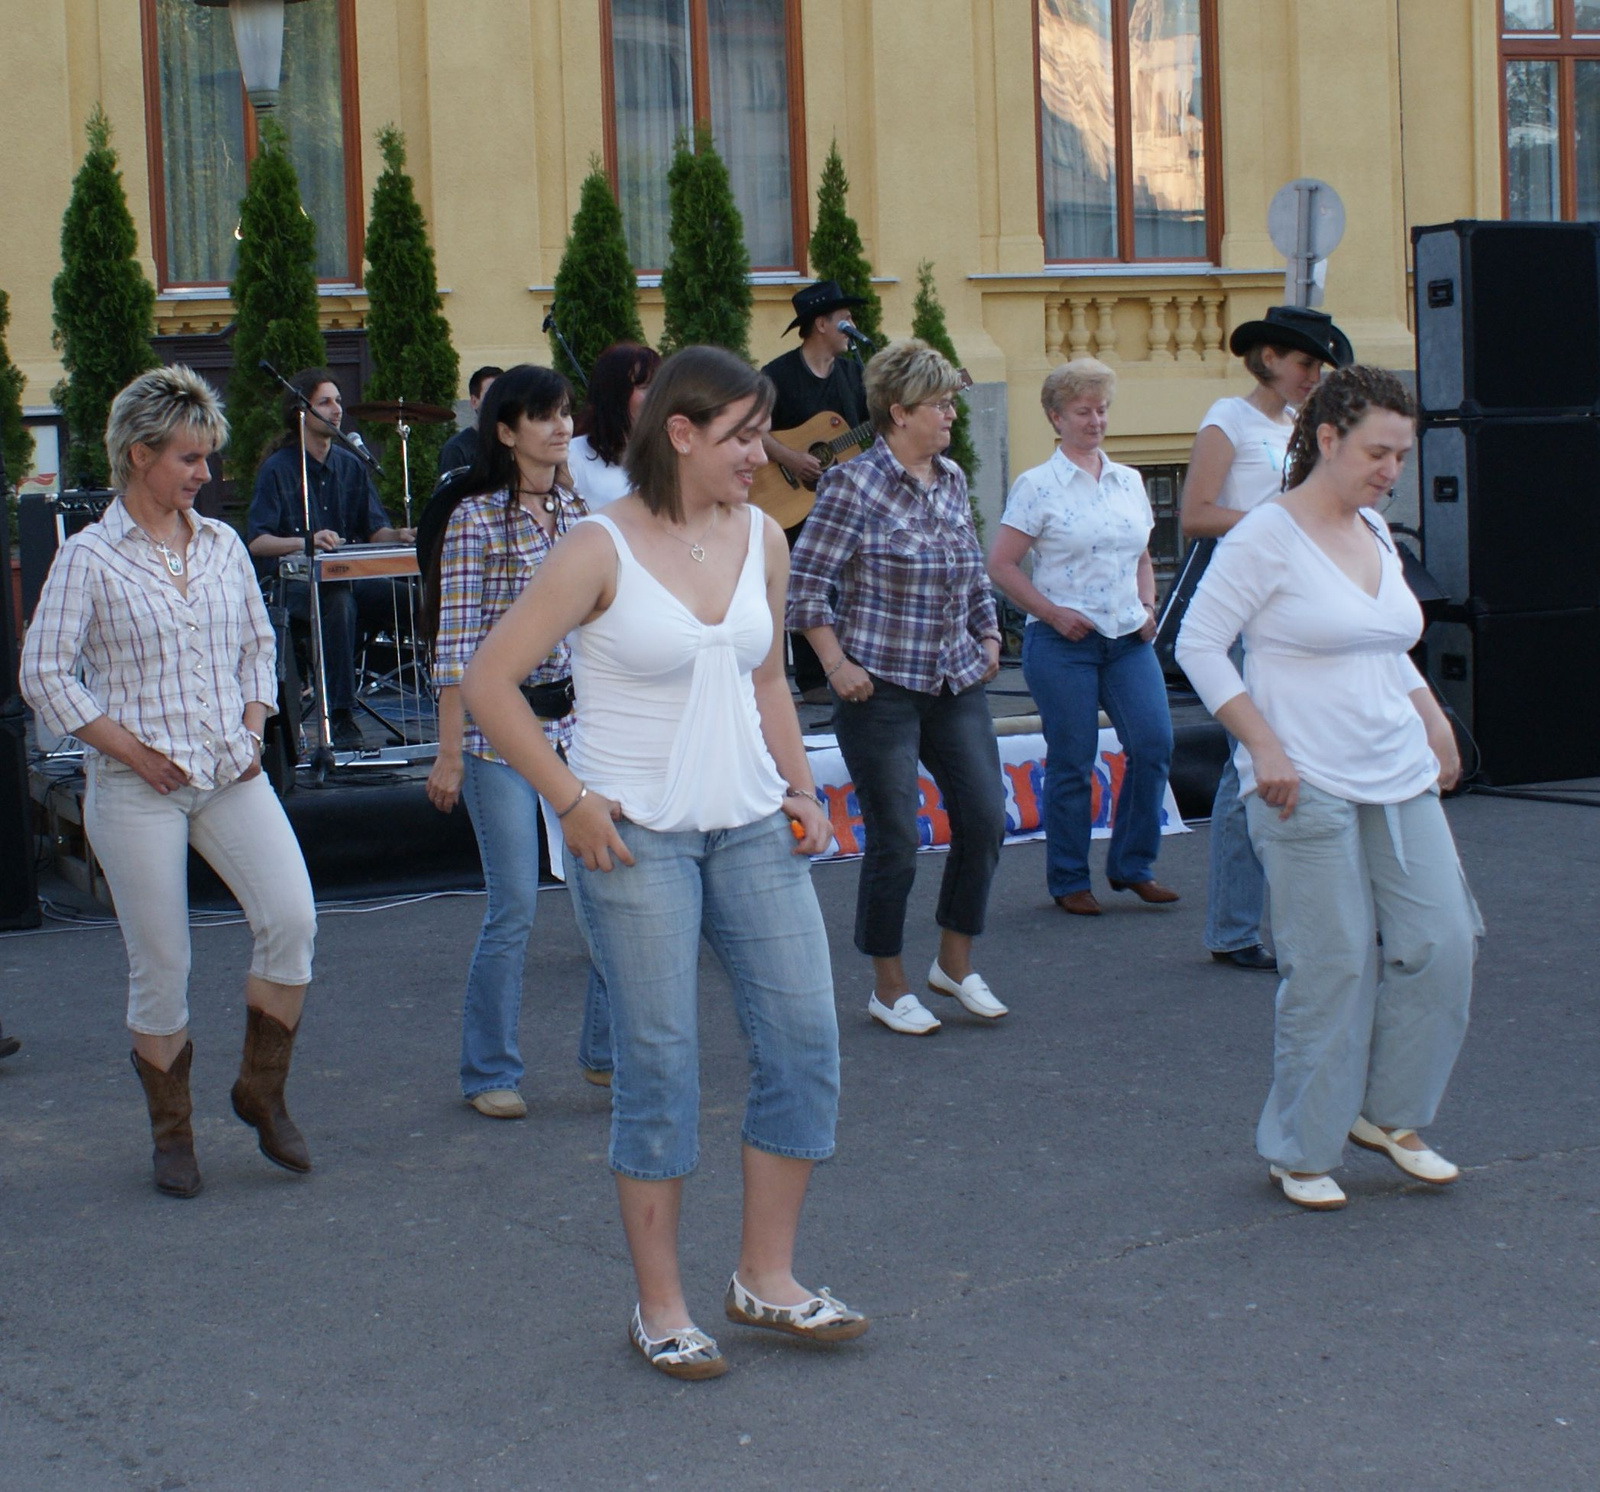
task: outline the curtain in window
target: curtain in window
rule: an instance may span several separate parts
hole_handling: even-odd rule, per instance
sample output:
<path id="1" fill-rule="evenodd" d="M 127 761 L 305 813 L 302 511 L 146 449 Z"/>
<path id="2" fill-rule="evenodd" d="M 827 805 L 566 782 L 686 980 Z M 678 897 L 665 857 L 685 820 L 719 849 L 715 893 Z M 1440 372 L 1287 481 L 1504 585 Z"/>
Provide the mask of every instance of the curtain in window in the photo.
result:
<path id="1" fill-rule="evenodd" d="M 693 109 L 690 56 L 689 0 L 612 0 L 611 11 L 618 197 L 633 265 L 658 270 L 665 263 L 667 252 L 668 195 L 666 178 L 676 140 L 693 129 Z"/>
<path id="2" fill-rule="evenodd" d="M 1135 259 L 1203 258 L 1206 252 L 1204 134 L 1199 0 L 1134 0 L 1130 15 L 1130 63 Z"/>
<path id="3" fill-rule="evenodd" d="M 200 7 L 187 0 L 157 0 L 158 61 L 163 168 L 167 280 L 179 284 L 224 283 L 231 279 L 235 266 L 237 206 L 245 185 L 241 91 L 236 51 L 226 10 Z"/>
<path id="4" fill-rule="evenodd" d="M 1111 0 L 1039 0 L 1039 59 L 1045 254 L 1051 260 L 1117 257 L 1115 135 L 1111 30 Z"/>
<path id="5" fill-rule="evenodd" d="M 729 169 L 735 198 L 744 222 L 746 244 L 751 264 L 756 267 L 786 267 L 793 264 L 785 12 L 784 0 L 707 0 L 708 38 L 712 125 L 715 142 Z"/>
<path id="6" fill-rule="evenodd" d="M 166 227 L 166 283 L 179 285 L 227 283 L 235 271 L 237 248 L 234 232 L 246 180 L 242 94 L 236 51 L 226 8 L 200 7 L 191 0 L 156 0 L 164 203 L 160 204 Z M 288 134 L 304 207 L 318 229 L 317 274 L 324 279 L 349 279 L 341 81 L 341 34 L 338 0 L 309 0 L 287 7 L 278 117 Z"/>
<path id="7" fill-rule="evenodd" d="M 352 279 L 348 258 L 341 77 L 341 35 L 337 0 L 311 0 L 285 7 L 285 28 L 278 118 L 288 135 L 290 156 L 298 177 L 303 206 L 317 228 L 317 274 L 320 279 Z"/>
<path id="8" fill-rule="evenodd" d="M 1514 220 L 1541 221 L 1561 219 L 1556 62 L 1535 60 L 1510 60 L 1505 63 L 1506 121 L 1506 152 L 1508 191 L 1507 217 Z"/>

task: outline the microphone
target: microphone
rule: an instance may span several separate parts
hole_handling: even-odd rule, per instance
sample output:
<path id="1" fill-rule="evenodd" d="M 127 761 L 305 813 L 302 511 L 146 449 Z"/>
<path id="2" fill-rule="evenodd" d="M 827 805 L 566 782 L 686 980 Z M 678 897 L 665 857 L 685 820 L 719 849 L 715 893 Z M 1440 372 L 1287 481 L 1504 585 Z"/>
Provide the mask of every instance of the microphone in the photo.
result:
<path id="1" fill-rule="evenodd" d="M 872 340 L 860 331 L 850 321 L 846 320 L 836 323 L 836 328 L 850 341 L 858 346 L 865 347 L 873 347 Z"/>
<path id="2" fill-rule="evenodd" d="M 545 315 L 541 327 L 542 332 L 548 333 L 555 324 L 555 318 L 556 314 L 553 302 L 551 306 Z"/>
<path id="3" fill-rule="evenodd" d="M 359 433 L 352 431 L 350 432 L 341 432 L 358 455 L 380 476 L 384 475 L 383 470 Z"/>

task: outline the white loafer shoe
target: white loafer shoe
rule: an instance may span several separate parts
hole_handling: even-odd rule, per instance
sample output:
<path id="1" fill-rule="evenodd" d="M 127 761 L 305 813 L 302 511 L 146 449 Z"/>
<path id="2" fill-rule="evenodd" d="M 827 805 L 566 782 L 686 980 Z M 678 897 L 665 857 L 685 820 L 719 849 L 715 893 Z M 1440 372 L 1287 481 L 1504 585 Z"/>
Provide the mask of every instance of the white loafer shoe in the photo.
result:
<path id="1" fill-rule="evenodd" d="M 959 983 L 946 974 L 936 959 L 928 974 L 928 987 L 934 992 L 957 999 L 969 1013 L 988 1019 L 996 1019 L 1008 1014 L 1008 1007 L 1001 1003 L 981 976 L 973 972 Z"/>
<path id="2" fill-rule="evenodd" d="M 868 1011 L 870 1016 L 894 1031 L 904 1034 L 921 1035 L 932 1034 L 940 1029 L 941 1023 L 921 1003 L 914 994 L 908 993 L 898 998 L 892 1008 L 883 1004 L 874 993 L 869 1000 Z"/>
<path id="3" fill-rule="evenodd" d="M 1270 1177 L 1279 1183 L 1287 1200 L 1310 1210 L 1335 1210 L 1346 1206 L 1347 1197 L 1331 1176 L 1325 1173 L 1317 1176 L 1301 1178 L 1278 1166 L 1271 1165 Z"/>
<path id="4" fill-rule="evenodd" d="M 1349 1134 L 1351 1141 L 1364 1148 L 1387 1155 L 1400 1170 L 1417 1179 L 1436 1185 L 1446 1185 L 1456 1180 L 1460 1173 L 1459 1168 L 1429 1148 L 1412 1150 L 1397 1142 L 1417 1132 L 1407 1127 L 1388 1132 L 1359 1116 Z"/>

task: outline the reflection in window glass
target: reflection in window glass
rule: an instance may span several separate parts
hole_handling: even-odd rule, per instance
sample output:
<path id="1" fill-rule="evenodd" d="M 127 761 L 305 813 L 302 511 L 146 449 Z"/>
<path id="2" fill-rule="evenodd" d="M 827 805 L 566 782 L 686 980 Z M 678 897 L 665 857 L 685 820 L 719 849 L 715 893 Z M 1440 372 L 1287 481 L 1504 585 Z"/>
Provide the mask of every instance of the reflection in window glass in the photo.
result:
<path id="1" fill-rule="evenodd" d="M 640 268 L 660 268 L 666 262 L 668 215 L 667 174 L 677 138 L 692 131 L 693 117 L 688 0 L 611 0 L 613 82 L 618 196 L 633 265 Z"/>
<path id="2" fill-rule="evenodd" d="M 1577 0 L 1575 7 L 1575 31 L 1580 34 L 1600 34 L 1600 0 Z"/>
<path id="3" fill-rule="evenodd" d="M 729 169 L 735 198 L 743 220 L 749 258 L 754 267 L 785 267 L 793 264 L 785 12 L 784 0 L 707 0 L 710 89 L 713 137 Z"/>
<path id="4" fill-rule="evenodd" d="M 225 283 L 232 278 L 236 258 L 234 231 L 245 182 L 241 91 L 236 50 L 226 9 L 198 7 L 190 0 L 157 0 L 157 55 L 163 165 L 167 282 L 187 285 Z"/>
<path id="5" fill-rule="evenodd" d="M 1203 258 L 1206 250 L 1204 144 L 1199 0 L 1135 0 L 1130 12 L 1130 63 L 1135 237 L 1134 256 L 1141 259 Z"/>
<path id="6" fill-rule="evenodd" d="M 1115 139 L 1110 0 L 1039 0 L 1039 68 L 1045 255 L 1049 261 L 1117 257 Z"/>
<path id="7" fill-rule="evenodd" d="M 1580 221 L 1600 220 L 1600 62 L 1580 59 L 1574 62 L 1575 83 L 1576 219 Z"/>
<path id="8" fill-rule="evenodd" d="M 1543 221 L 1560 219 L 1558 121 L 1556 87 L 1556 64 L 1550 61 L 1508 60 L 1505 65 L 1506 107 L 1506 149 L 1508 192 L 1507 217 L 1512 220 Z"/>
<path id="9" fill-rule="evenodd" d="M 1534 31 L 1549 32 L 1555 30 L 1555 0 L 1503 0 L 1504 29 L 1508 32 L 1515 31 Z"/>

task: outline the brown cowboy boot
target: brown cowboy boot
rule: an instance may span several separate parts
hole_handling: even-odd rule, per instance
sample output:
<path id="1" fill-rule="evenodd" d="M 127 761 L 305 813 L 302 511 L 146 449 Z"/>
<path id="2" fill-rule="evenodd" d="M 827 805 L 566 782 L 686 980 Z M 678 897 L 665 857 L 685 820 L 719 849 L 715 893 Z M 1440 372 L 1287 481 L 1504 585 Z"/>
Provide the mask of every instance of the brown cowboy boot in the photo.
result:
<path id="1" fill-rule="evenodd" d="M 132 1051 L 131 1061 L 144 1089 L 154 1142 L 153 1161 L 155 1188 L 166 1194 L 186 1198 L 195 1196 L 203 1187 L 193 1147 L 189 1078 L 193 1047 L 189 1040 L 165 1072 Z"/>
<path id="2" fill-rule="evenodd" d="M 231 1092 L 234 1111 L 241 1120 L 257 1129 L 259 1148 L 268 1159 L 285 1168 L 302 1174 L 313 1169 L 305 1140 L 285 1109 L 284 1092 L 296 1032 L 263 1010 L 247 1004 L 247 1028 L 239 1076 Z"/>

